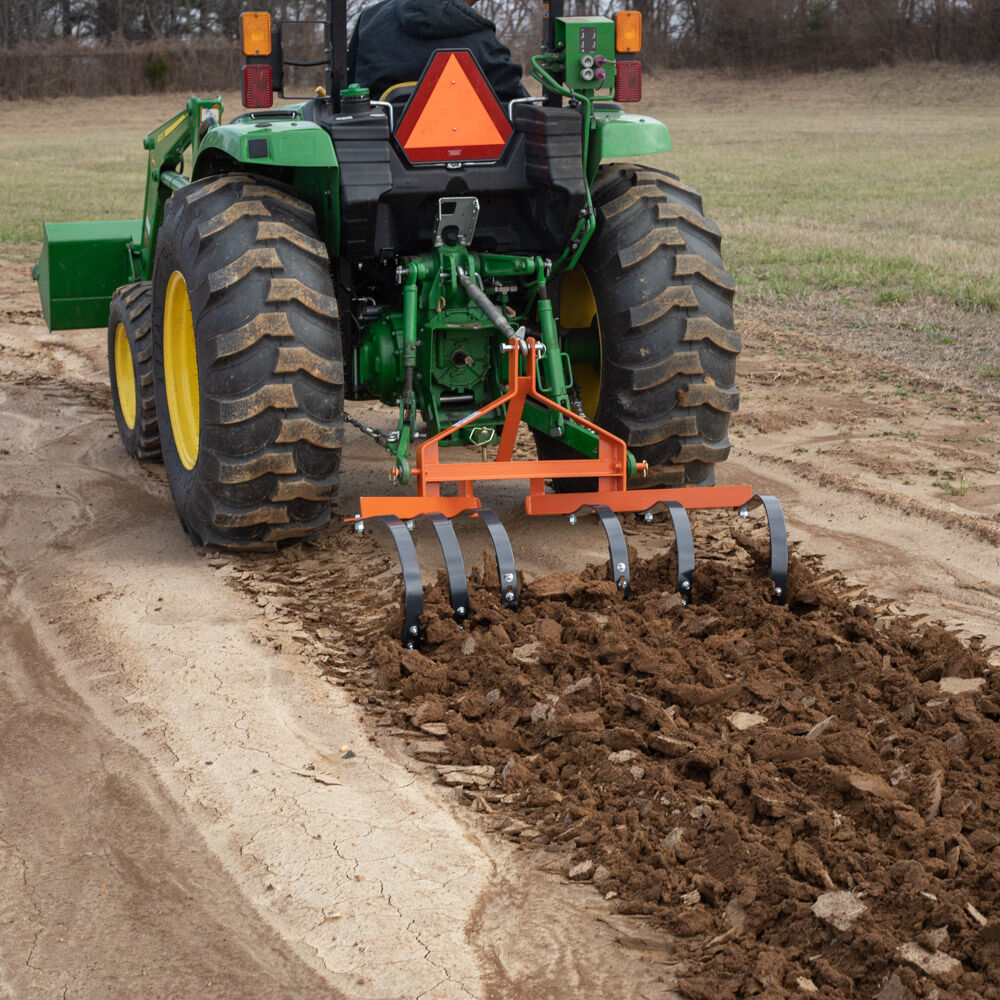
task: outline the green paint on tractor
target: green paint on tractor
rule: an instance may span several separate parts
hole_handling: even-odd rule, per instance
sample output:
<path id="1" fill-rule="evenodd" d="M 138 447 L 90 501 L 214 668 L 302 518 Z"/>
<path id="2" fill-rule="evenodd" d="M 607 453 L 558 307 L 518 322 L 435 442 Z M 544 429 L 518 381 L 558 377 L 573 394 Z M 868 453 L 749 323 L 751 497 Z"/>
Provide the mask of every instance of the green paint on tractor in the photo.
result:
<path id="1" fill-rule="evenodd" d="M 506 403 L 481 414 L 507 390 L 510 350 L 527 353 L 528 338 L 537 344 L 537 387 L 562 410 L 527 401 L 522 415 L 545 461 L 595 457 L 600 439 L 585 415 L 631 448 L 623 473 L 648 465 L 647 485 L 706 484 L 728 452 L 727 422 L 737 403 L 731 282 L 722 265 L 716 227 L 701 217 L 701 198 L 667 174 L 629 161 L 671 150 L 667 126 L 616 103 L 636 96 L 636 54 L 618 55 L 614 23 L 605 17 L 561 17 L 561 0 L 544 4 L 545 44 L 530 66 L 544 96 L 498 105 L 474 60 L 464 58 L 481 113 L 433 123 L 435 162 L 411 162 L 397 128 L 409 109 L 426 107 L 438 82 L 428 68 L 405 105 L 375 102 L 363 87 L 346 87 L 344 5 L 330 3 L 330 60 L 318 96 L 276 108 L 262 80 L 286 97 L 281 25 L 274 23 L 269 56 L 248 55 L 245 79 L 256 106 L 224 124 L 221 98 L 196 98 L 146 136 L 147 176 L 141 219 L 118 222 L 46 223 L 42 256 L 35 270 L 47 322 L 54 329 L 91 328 L 123 316 L 147 419 L 141 442 L 125 443 L 135 457 L 154 457 L 157 423 L 168 477 L 184 527 L 198 541 L 250 549 L 310 534 L 328 520 L 337 482 L 346 401 L 378 400 L 396 409 L 390 428 L 377 429 L 346 417 L 387 449 L 397 485 L 410 481 L 419 440 L 458 426 L 446 443 L 492 449 L 507 416 Z M 173 378 L 200 393 L 196 468 L 177 463 L 165 386 Z M 182 373 L 169 372 L 170 358 L 163 348 L 166 286 L 178 274 L 189 296 L 173 309 L 173 343 L 186 343 L 188 321 L 197 347 Z M 466 123 L 489 120 L 503 128 L 477 138 Z M 617 59 L 629 60 L 630 88 L 617 88 Z"/>

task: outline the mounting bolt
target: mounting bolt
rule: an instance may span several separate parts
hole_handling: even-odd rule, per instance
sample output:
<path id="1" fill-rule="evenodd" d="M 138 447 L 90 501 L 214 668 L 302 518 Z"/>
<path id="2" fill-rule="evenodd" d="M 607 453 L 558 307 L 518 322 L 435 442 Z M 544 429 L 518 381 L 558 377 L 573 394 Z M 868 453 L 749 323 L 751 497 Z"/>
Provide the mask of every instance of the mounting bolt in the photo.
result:
<path id="1" fill-rule="evenodd" d="M 616 572 L 619 574 L 624 574 L 626 570 L 626 564 L 622 562 L 616 563 Z"/>
<path id="2" fill-rule="evenodd" d="M 744 519 L 748 518 L 748 514 L 749 514 L 748 510 L 746 506 L 742 506 L 739 510 L 739 516 Z"/>
<path id="3" fill-rule="evenodd" d="M 412 519 L 405 522 L 407 530 L 413 533 L 414 529 L 414 522 Z"/>
<path id="4" fill-rule="evenodd" d="M 686 591 L 690 591 L 691 587 L 691 583 L 690 580 L 686 579 L 682 580 L 680 585 L 682 590 Z"/>
<path id="5" fill-rule="evenodd" d="M 406 648 L 410 650 L 414 650 L 414 645 L 411 641 L 406 643 Z"/>
<path id="6" fill-rule="evenodd" d="M 577 518 L 575 514 L 570 514 L 568 520 L 570 525 L 575 525 L 577 522 Z"/>
<path id="7" fill-rule="evenodd" d="M 414 625 L 409 627 L 409 633 L 414 636 L 417 636 L 419 633 L 419 627 L 416 625 Z"/>
<path id="8" fill-rule="evenodd" d="M 455 613 L 460 616 L 465 616 L 466 612 L 466 608 L 460 605 L 455 609 Z"/>
<path id="9" fill-rule="evenodd" d="M 514 581 L 514 573 L 505 573 L 504 576 L 504 584 L 512 584 Z"/>
<path id="10" fill-rule="evenodd" d="M 774 591 L 775 596 L 778 597 L 782 596 L 784 590 L 779 586 L 775 586 Z"/>
<path id="11" fill-rule="evenodd" d="M 646 512 L 644 515 L 644 519 L 645 523 L 649 524 L 653 523 L 654 519 L 654 515 L 650 512 Z"/>
<path id="12" fill-rule="evenodd" d="M 363 520 L 357 520 L 354 525 L 354 529 L 357 534 L 363 534 L 365 529 L 365 525 Z"/>
<path id="13" fill-rule="evenodd" d="M 504 595 L 504 600 L 510 602 L 514 601 L 514 594 L 512 590 L 507 590 Z"/>

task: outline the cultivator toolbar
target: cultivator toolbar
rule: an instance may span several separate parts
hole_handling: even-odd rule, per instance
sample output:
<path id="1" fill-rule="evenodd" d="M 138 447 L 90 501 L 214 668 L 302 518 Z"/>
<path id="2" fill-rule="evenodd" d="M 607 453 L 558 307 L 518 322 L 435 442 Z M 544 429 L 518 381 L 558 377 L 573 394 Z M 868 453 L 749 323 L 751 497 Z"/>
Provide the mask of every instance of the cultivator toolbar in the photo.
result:
<path id="1" fill-rule="evenodd" d="M 636 463 L 621 439 L 538 391 L 537 364 L 546 347 L 532 339 L 514 337 L 503 347 L 508 353 L 508 390 L 490 404 L 471 413 L 421 444 L 416 450 L 417 496 L 361 497 L 359 514 L 352 521 L 360 534 L 368 522 L 384 525 L 393 538 L 403 571 L 404 597 L 402 643 L 412 649 L 422 644 L 423 585 L 417 553 L 411 534 L 419 520 L 426 519 L 433 526 L 443 555 L 455 621 L 461 623 L 471 616 L 468 583 L 462 553 L 452 522 L 462 517 L 479 521 L 489 533 L 494 548 L 502 607 L 517 609 L 520 585 L 510 538 L 495 512 L 482 506 L 474 491 L 477 482 L 527 480 L 530 488 L 524 505 L 528 515 L 568 515 L 571 525 L 585 515 L 596 514 L 607 536 L 612 580 L 624 599 L 631 593 L 631 573 L 625 536 L 618 513 L 641 514 L 646 523 L 652 523 L 658 513 L 667 512 L 674 530 L 677 554 L 676 589 L 684 606 L 692 599 L 694 588 L 695 547 L 688 511 L 698 509 L 733 509 L 743 518 L 760 506 L 765 512 L 770 536 L 770 575 L 773 585 L 772 602 L 783 605 L 787 599 L 788 547 L 782 507 L 774 496 L 754 493 L 750 486 L 697 487 L 627 490 L 629 472 L 644 473 L 645 463 Z M 591 431 L 599 440 L 594 456 L 555 460 L 515 460 L 514 443 L 527 404 L 555 410 L 563 419 Z M 479 462 L 442 462 L 439 449 L 443 442 L 469 424 L 506 407 L 496 458 Z M 596 480 L 597 491 L 546 493 L 546 479 Z M 442 496 L 441 487 L 449 483 L 457 495 Z"/>

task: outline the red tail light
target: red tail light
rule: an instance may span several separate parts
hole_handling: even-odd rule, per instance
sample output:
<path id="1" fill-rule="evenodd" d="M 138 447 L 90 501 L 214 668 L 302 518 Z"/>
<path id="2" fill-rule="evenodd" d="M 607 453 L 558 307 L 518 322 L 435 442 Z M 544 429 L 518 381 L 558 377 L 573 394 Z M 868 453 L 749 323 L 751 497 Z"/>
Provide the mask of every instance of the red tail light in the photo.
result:
<path id="1" fill-rule="evenodd" d="M 268 65 L 246 65 L 243 69 L 243 106 L 249 108 L 270 108 L 273 104 L 273 81 L 272 68 Z"/>
<path id="2" fill-rule="evenodd" d="M 641 63 L 637 61 L 616 61 L 615 101 L 622 103 L 634 103 L 640 101 L 642 88 Z"/>

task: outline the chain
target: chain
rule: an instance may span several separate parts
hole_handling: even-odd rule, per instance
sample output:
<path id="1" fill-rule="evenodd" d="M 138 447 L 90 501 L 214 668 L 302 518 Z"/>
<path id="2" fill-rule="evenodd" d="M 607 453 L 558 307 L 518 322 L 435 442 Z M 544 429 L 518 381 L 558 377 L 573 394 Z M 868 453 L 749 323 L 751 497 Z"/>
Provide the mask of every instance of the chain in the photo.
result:
<path id="1" fill-rule="evenodd" d="M 391 454 L 395 455 L 390 444 L 390 436 L 357 420 L 345 412 L 344 419 L 363 433 L 374 440 Z"/>

